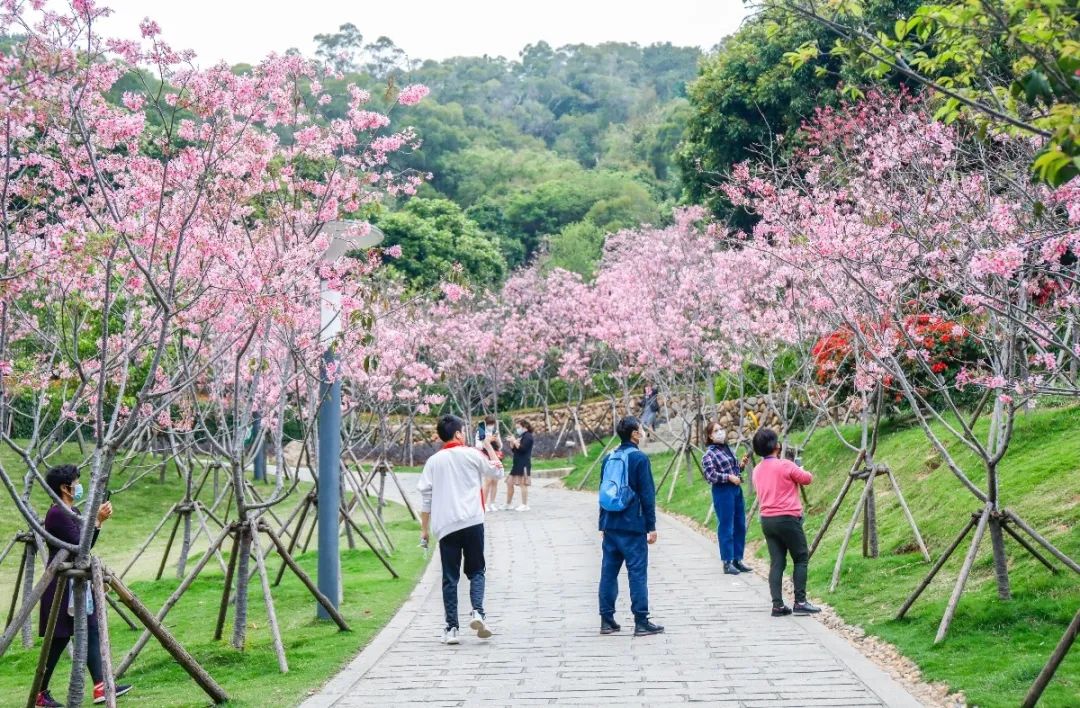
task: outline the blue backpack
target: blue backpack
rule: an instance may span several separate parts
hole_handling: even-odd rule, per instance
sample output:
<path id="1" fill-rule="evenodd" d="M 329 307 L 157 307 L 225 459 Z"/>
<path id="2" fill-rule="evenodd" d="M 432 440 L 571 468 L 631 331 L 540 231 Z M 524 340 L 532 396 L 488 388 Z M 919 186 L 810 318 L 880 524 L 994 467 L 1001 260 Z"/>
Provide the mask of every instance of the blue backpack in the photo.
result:
<path id="1" fill-rule="evenodd" d="M 629 448 L 612 452 L 603 464 L 599 494 L 599 504 L 601 509 L 611 512 L 621 512 L 628 508 L 637 496 L 628 484 L 629 470 Z"/>

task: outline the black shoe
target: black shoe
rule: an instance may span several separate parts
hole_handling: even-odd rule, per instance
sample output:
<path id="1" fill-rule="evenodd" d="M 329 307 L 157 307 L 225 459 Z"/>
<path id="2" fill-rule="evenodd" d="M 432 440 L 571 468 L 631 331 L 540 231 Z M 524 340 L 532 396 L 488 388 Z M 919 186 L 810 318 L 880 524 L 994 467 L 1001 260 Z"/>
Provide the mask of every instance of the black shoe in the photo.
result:
<path id="1" fill-rule="evenodd" d="M 733 575 L 740 575 L 740 570 L 731 562 L 725 562 L 723 566 L 723 570 L 724 574 Z"/>
<path id="2" fill-rule="evenodd" d="M 771 612 L 771 616 L 776 617 L 788 616 L 792 614 L 792 609 L 784 605 L 774 606 Z"/>
<path id="3" fill-rule="evenodd" d="M 39 692 L 34 706 L 45 708 L 63 708 L 63 704 L 60 703 L 53 698 L 48 690 Z"/>
<path id="4" fill-rule="evenodd" d="M 751 573 L 752 569 L 744 564 L 742 560 L 737 560 L 732 562 L 732 565 L 738 570 L 743 573 Z"/>
<path id="5" fill-rule="evenodd" d="M 815 606 L 808 601 L 798 602 L 794 603 L 792 611 L 795 615 L 807 615 L 820 613 L 821 609 Z"/>
<path id="6" fill-rule="evenodd" d="M 655 624 L 648 620 L 641 622 L 636 622 L 634 634 L 635 637 L 642 636 L 648 636 L 662 633 L 665 631 L 663 626 Z"/>
<path id="7" fill-rule="evenodd" d="M 621 626 L 612 618 L 601 617 L 601 624 L 600 633 L 603 635 L 612 634 L 621 630 Z"/>

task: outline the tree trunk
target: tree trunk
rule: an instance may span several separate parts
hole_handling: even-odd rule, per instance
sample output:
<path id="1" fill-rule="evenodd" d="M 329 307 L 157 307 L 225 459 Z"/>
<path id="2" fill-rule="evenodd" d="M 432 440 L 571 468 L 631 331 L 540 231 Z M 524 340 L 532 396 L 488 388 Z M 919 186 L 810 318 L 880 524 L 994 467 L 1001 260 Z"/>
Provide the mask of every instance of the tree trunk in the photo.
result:
<path id="1" fill-rule="evenodd" d="M 869 480 L 871 485 L 866 502 L 866 520 L 868 551 L 867 557 L 872 558 L 879 558 L 879 539 L 876 512 L 876 491 L 873 486 L 873 480 Z"/>
<path id="2" fill-rule="evenodd" d="M 993 560 L 999 598 L 1003 600 L 1011 600 L 1011 591 L 1004 540 L 1002 521 L 996 517 L 991 517 L 989 524 L 989 529 L 993 554 Z"/>
<path id="3" fill-rule="evenodd" d="M 74 610 L 74 629 L 72 659 L 72 667 L 69 684 L 67 704 L 70 708 L 80 708 L 83 702 L 85 686 L 85 672 L 87 656 L 87 637 L 88 627 L 86 610 L 87 602 L 87 584 L 86 579 L 81 577 L 74 580 L 73 600 Z M 61 591 L 58 583 L 57 592 Z M 65 607 L 60 609 L 65 612 Z"/>
<path id="4" fill-rule="evenodd" d="M 183 513 L 183 533 L 180 554 L 177 563 L 177 568 L 176 575 L 177 579 L 183 579 L 186 569 L 186 562 L 190 553 L 192 542 L 192 511 L 188 510 Z"/>
<path id="5" fill-rule="evenodd" d="M 232 640 L 233 647 L 239 650 L 243 650 L 245 646 L 248 603 L 248 590 L 250 574 L 249 565 L 251 546 L 250 529 L 246 524 L 240 523 L 237 532 L 240 536 L 237 553 L 237 563 L 235 575 L 236 581 L 235 608 L 234 626 Z"/>

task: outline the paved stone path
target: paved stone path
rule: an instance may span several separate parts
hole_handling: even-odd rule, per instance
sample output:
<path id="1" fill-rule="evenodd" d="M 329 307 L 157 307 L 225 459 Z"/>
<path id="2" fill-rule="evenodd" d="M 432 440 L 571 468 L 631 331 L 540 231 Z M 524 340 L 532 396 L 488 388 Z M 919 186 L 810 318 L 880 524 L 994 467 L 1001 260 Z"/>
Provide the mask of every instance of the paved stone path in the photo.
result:
<path id="1" fill-rule="evenodd" d="M 650 609 L 656 621 L 666 626 L 667 634 L 634 639 L 625 574 L 621 577 L 618 617 L 624 628 L 620 634 L 599 636 L 596 596 L 600 554 L 594 496 L 551 486 L 533 486 L 529 513 L 500 512 L 487 516 L 487 612 L 496 634 L 484 642 L 467 629 L 468 593 L 464 576 L 460 588 L 463 634 L 461 646 L 443 646 L 439 641 L 443 621 L 438 559 L 433 561 L 410 599 L 379 636 L 349 666 L 304 704 L 304 708 L 388 705 L 465 706 L 518 706 L 536 704 L 608 706 L 650 706 L 697 702 L 718 706 L 919 706 L 918 702 L 890 677 L 857 652 L 855 648 L 811 618 L 771 618 L 766 583 L 756 576 L 723 576 L 714 543 L 676 520 L 662 516 L 658 523 L 659 540 L 650 553 Z"/>

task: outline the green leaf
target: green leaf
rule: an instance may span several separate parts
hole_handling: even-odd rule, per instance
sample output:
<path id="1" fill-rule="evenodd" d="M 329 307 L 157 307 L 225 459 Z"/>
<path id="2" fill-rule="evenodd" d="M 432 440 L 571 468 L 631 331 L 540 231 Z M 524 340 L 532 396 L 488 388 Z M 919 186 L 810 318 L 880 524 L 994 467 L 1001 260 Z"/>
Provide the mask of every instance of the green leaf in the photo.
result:
<path id="1" fill-rule="evenodd" d="M 897 39 L 902 41 L 905 37 L 907 33 L 908 29 L 907 22 L 903 19 L 898 19 L 895 23 L 894 31 Z"/>
<path id="2" fill-rule="evenodd" d="M 1034 104 L 1037 100 L 1041 99 L 1048 104 L 1053 101 L 1053 93 L 1048 79 L 1041 71 L 1033 70 L 1021 79 L 1024 89 L 1026 101 L 1030 104 Z"/>
<path id="3" fill-rule="evenodd" d="M 1075 176 L 1077 169 L 1072 158 L 1064 153 L 1059 145 L 1051 144 L 1037 155 L 1032 165 L 1033 170 L 1037 173 L 1040 180 L 1054 187 L 1059 186 Z"/>

